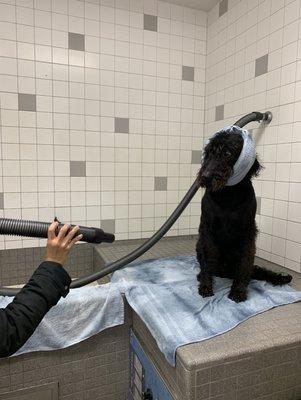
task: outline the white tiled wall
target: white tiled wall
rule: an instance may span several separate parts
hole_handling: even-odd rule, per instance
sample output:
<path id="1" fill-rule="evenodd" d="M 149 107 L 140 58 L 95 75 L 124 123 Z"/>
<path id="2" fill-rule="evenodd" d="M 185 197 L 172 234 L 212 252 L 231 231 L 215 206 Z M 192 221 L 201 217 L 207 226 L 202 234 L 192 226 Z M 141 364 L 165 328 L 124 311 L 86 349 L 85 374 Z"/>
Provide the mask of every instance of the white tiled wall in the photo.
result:
<path id="1" fill-rule="evenodd" d="M 224 0 L 207 13 L 152 0 L 94 0 L 89 1 L 63 0 L 0 0 L 0 110 L 2 123 L 0 177 L 0 215 L 7 217 L 49 220 L 56 214 L 63 221 L 100 226 L 116 233 L 118 239 L 148 237 L 164 222 L 194 180 L 199 164 L 203 133 L 207 136 L 251 111 L 272 110 L 274 117 L 272 123 L 264 129 L 256 123 L 250 124 L 261 160 L 265 168 L 255 185 L 259 207 L 257 218 L 260 230 L 257 255 L 301 272 L 301 53 L 300 0 Z M 199 220 L 201 192 L 199 193 L 169 234 L 174 235 L 195 233 Z M 36 246 L 40 241 L 0 237 L 0 248 Z"/>
<path id="2" fill-rule="evenodd" d="M 115 231 L 118 239 L 148 237 L 164 222 L 194 180 L 198 167 L 204 124 L 206 32 L 207 13 L 153 0 L 0 0 L 0 91 L 1 133 L 0 190 L 0 216 L 47 221 L 56 216 L 62 221 L 99 226 L 109 231 Z M 200 218 L 199 193 L 169 234 L 173 235 L 195 233 Z M 0 248 L 14 248 L 40 245 L 38 240 L 0 237 Z"/>
<path id="3" fill-rule="evenodd" d="M 222 125 L 233 123 L 241 116 L 251 111 L 260 111 L 271 110 L 274 116 L 272 123 L 263 130 L 255 123 L 249 125 L 253 130 L 260 158 L 265 168 L 255 183 L 257 196 L 261 199 L 257 217 L 260 230 L 258 241 L 258 255 L 262 257 L 297 271 L 301 272 L 300 260 L 301 256 L 301 21 L 301 2 L 297 0 L 228 0 L 228 11 L 219 16 L 219 5 L 208 13 L 208 30 L 206 76 L 205 127 L 206 136 L 210 134 Z M 216 106 L 224 106 L 223 120 L 215 121 Z"/>

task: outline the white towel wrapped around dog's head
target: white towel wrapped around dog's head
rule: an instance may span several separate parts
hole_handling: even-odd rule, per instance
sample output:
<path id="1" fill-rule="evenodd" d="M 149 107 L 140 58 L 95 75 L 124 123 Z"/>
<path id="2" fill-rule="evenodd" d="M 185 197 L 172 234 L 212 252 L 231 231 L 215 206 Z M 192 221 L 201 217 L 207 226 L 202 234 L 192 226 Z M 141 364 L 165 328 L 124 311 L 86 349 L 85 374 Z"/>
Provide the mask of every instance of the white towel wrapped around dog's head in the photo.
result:
<path id="1" fill-rule="evenodd" d="M 250 170 L 255 161 L 256 157 L 256 151 L 255 144 L 250 133 L 246 130 L 239 127 L 235 125 L 231 125 L 223 128 L 214 134 L 206 143 L 206 146 L 212 138 L 221 133 L 235 134 L 239 134 L 243 139 L 244 143 L 240 155 L 235 164 L 233 168 L 233 173 L 227 182 L 226 186 L 233 186 L 237 184 L 242 181 Z"/>

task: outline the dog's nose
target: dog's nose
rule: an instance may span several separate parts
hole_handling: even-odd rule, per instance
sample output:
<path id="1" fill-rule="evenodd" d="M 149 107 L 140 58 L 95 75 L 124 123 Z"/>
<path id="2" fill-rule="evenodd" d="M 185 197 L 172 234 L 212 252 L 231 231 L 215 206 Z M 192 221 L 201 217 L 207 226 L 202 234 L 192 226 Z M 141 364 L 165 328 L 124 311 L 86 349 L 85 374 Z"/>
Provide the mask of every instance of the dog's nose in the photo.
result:
<path id="1" fill-rule="evenodd" d="M 204 172 L 202 176 L 202 181 L 203 185 L 207 187 L 211 183 L 212 179 L 209 173 L 208 172 Z"/>

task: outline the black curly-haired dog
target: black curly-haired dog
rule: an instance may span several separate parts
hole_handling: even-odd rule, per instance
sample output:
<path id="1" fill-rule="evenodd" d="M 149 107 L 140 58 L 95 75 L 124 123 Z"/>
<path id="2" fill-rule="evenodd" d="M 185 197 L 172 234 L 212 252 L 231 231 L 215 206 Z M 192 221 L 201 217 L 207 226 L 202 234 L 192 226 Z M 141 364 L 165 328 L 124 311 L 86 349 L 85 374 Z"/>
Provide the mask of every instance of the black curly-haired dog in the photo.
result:
<path id="1" fill-rule="evenodd" d="M 198 260 L 202 269 L 197 278 L 199 282 L 199 294 L 204 297 L 213 296 L 213 275 L 233 279 L 233 283 L 228 297 L 237 303 L 247 299 L 247 290 L 250 279 L 265 280 L 275 285 L 282 285 L 290 282 L 292 278 L 290 275 L 279 274 L 254 265 L 255 245 L 257 230 L 255 219 L 257 204 L 251 179 L 259 174 L 261 166 L 256 158 L 251 168 L 243 180 L 234 186 L 226 186 L 228 179 L 232 175 L 234 166 L 241 152 L 244 140 L 240 134 L 225 132 L 221 132 L 212 138 L 210 142 L 205 146 L 202 165 L 197 177 L 198 184 L 206 189 L 202 202 L 202 211 L 199 229 L 199 236 L 196 248 Z"/>

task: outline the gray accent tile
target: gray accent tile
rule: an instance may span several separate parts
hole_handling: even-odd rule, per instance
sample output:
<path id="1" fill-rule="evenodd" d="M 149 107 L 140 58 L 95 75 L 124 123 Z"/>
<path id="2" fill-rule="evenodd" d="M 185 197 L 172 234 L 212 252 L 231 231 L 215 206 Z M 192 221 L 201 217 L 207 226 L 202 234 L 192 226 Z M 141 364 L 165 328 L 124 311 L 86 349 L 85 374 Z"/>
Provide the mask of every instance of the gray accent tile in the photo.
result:
<path id="1" fill-rule="evenodd" d="M 194 81 L 194 67 L 186 66 L 182 66 L 182 80 L 190 81 Z"/>
<path id="2" fill-rule="evenodd" d="M 36 111 L 36 95 L 34 94 L 32 94 L 18 93 L 18 109 L 21 111 Z"/>
<path id="3" fill-rule="evenodd" d="M 257 214 L 261 214 L 261 197 L 256 197 L 257 205 Z"/>
<path id="4" fill-rule="evenodd" d="M 129 118 L 123 118 L 115 117 L 115 133 L 129 133 Z"/>
<path id="5" fill-rule="evenodd" d="M 86 162 L 84 161 L 70 161 L 70 176 L 73 177 L 85 177 L 86 175 Z"/>
<path id="6" fill-rule="evenodd" d="M 255 77 L 257 77 L 264 74 L 268 72 L 268 54 L 265 55 L 261 57 L 256 59 L 255 64 Z"/>
<path id="7" fill-rule="evenodd" d="M 144 29 L 146 30 L 153 31 L 157 32 L 157 16 L 152 15 L 144 14 Z"/>
<path id="8" fill-rule="evenodd" d="M 115 233 L 115 220 L 113 219 L 109 220 L 102 220 L 101 222 L 101 226 L 100 226 L 102 230 L 108 233 Z"/>
<path id="9" fill-rule="evenodd" d="M 222 0 L 219 4 L 219 17 L 220 17 L 228 11 L 228 0 Z"/>
<path id="10" fill-rule="evenodd" d="M 83 34 L 81 34 L 69 32 L 68 35 L 68 45 L 69 49 L 81 51 L 85 51 L 85 35 Z"/>
<path id="11" fill-rule="evenodd" d="M 202 151 L 198 150 L 192 150 L 191 153 L 191 164 L 199 164 L 201 163 Z"/>
<path id="12" fill-rule="evenodd" d="M 166 191 L 167 189 L 167 177 L 155 177 L 154 182 L 154 190 L 157 191 Z"/>
<path id="13" fill-rule="evenodd" d="M 0 193 L 0 209 L 4 209 L 4 194 L 2 193 Z"/>
<path id="14" fill-rule="evenodd" d="M 224 118 L 224 105 L 218 105 L 220 106 L 216 106 L 215 111 L 215 121 L 223 120 Z"/>

